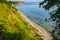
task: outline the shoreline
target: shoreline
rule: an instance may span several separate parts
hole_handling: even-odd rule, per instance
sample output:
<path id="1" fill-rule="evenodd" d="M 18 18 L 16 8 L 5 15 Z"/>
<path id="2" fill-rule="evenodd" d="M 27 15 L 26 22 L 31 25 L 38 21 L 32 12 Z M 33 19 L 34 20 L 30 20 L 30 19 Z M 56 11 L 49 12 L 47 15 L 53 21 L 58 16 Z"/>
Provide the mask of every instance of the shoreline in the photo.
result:
<path id="1" fill-rule="evenodd" d="M 18 11 L 20 14 L 30 25 L 38 30 L 39 30 L 39 31 L 42 35 L 44 39 L 45 40 L 53 40 L 53 38 L 49 32 L 45 29 L 37 24 L 26 17 L 23 13 L 18 10 Z"/>

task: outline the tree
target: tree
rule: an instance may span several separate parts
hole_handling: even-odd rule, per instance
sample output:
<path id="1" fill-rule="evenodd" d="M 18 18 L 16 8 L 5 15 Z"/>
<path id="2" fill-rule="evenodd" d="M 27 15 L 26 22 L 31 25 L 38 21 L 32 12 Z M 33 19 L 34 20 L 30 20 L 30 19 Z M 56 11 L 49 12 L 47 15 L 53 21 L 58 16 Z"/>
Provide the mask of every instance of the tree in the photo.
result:
<path id="1" fill-rule="evenodd" d="M 56 10 L 51 12 L 50 15 L 51 15 L 50 18 L 53 19 L 51 20 L 56 22 L 56 26 L 55 29 L 57 29 L 53 32 L 58 31 L 60 30 L 60 0 L 45 0 L 39 4 L 39 7 L 43 5 L 44 3 L 48 3 L 42 7 L 45 8 L 47 10 L 48 10 L 53 7 L 56 6 L 58 8 Z M 57 40 L 58 40 L 58 39 L 57 38 Z"/>

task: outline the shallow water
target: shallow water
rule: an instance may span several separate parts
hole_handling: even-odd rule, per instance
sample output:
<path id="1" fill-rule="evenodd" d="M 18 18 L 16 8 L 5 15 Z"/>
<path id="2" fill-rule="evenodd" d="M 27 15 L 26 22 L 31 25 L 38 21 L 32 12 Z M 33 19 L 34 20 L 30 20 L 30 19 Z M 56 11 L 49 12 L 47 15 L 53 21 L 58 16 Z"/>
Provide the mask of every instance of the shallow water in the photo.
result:
<path id="1" fill-rule="evenodd" d="M 50 16 L 49 12 L 50 13 L 52 10 L 56 10 L 54 9 L 50 9 L 49 11 L 44 9 L 42 6 L 40 9 L 38 4 L 40 3 L 27 2 L 28 3 L 20 4 L 22 5 L 16 4 L 15 3 L 15 7 L 23 13 L 31 20 L 35 22 L 39 25 L 40 25 L 49 31 L 51 31 L 55 28 L 52 27 L 52 23 L 44 21 L 45 18 L 49 18 Z"/>

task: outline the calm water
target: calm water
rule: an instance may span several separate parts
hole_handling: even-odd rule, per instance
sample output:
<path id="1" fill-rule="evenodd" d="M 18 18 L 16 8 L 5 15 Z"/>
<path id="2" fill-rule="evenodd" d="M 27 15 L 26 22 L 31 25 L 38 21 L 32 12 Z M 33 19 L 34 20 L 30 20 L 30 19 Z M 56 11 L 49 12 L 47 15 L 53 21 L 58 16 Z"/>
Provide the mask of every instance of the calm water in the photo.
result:
<path id="1" fill-rule="evenodd" d="M 15 7 L 28 17 L 29 19 L 35 22 L 39 25 L 40 25 L 49 31 L 51 31 L 55 28 L 51 27 L 53 26 L 51 25 L 55 23 L 49 22 L 44 21 L 45 18 L 49 18 L 50 16 L 50 14 L 49 13 L 53 11 L 51 10 L 56 10 L 54 8 L 49 10 L 50 11 L 43 9 L 45 8 L 40 7 L 42 8 L 39 8 L 39 3 L 28 2 L 20 5 L 19 4 L 15 4 Z"/>

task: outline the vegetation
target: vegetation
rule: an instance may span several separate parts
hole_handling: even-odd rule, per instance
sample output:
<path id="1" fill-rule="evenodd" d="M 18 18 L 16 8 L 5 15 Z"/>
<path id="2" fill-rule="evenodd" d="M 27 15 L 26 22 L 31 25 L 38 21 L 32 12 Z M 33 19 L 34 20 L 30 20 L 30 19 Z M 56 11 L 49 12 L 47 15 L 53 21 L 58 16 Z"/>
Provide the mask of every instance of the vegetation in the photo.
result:
<path id="1" fill-rule="evenodd" d="M 39 4 L 40 6 L 44 4 L 45 3 L 47 4 L 42 7 L 45 8 L 47 10 L 48 10 L 53 7 L 55 8 L 56 6 L 56 10 L 55 10 L 50 13 L 51 17 L 50 19 L 52 19 L 50 20 L 56 22 L 55 30 L 52 31 L 52 35 L 54 36 L 54 40 L 60 40 L 60 0 L 45 0 Z"/>
<path id="2" fill-rule="evenodd" d="M 7 2 L 4 0 L 0 0 L 0 40 L 38 40 L 42 40 L 42 36 L 38 34 L 39 36 L 39 37 L 36 35 L 32 35 L 34 34 L 31 32 L 30 33 L 31 29 L 34 33 L 35 34 L 37 34 L 38 31 L 38 30 L 29 25 L 28 24 L 25 20 L 20 14 L 20 12 L 19 14 L 17 10 L 14 6 L 13 7 L 11 2 Z M 30 27 L 31 27 L 31 28 L 30 29 Z M 33 29 L 34 30 L 32 30 L 32 29 Z M 40 39 L 38 39 L 38 38 L 39 38 Z M 37 31 L 36 31 L 36 30 L 37 30 Z M 35 32 L 34 32 L 34 31 L 35 31 Z"/>

